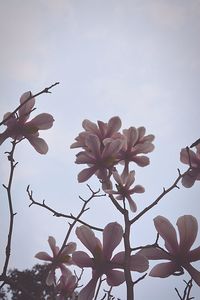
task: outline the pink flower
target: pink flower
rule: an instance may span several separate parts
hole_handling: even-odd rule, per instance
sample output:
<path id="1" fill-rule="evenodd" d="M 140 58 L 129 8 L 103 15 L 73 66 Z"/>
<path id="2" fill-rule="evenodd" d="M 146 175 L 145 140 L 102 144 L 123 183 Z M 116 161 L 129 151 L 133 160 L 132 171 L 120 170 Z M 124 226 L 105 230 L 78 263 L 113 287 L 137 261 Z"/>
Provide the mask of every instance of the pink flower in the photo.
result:
<path id="1" fill-rule="evenodd" d="M 60 294 L 56 296 L 56 300 L 63 300 L 68 299 L 68 296 L 71 299 L 76 299 L 72 296 L 76 296 L 75 295 L 74 291 L 77 286 L 77 282 L 76 278 L 71 272 L 69 269 L 64 269 L 66 270 L 62 272 L 62 276 L 60 277 L 58 285 L 56 287 L 57 294 Z"/>
<path id="2" fill-rule="evenodd" d="M 45 130 L 51 128 L 53 124 L 54 119 L 53 119 L 52 115 L 45 113 L 40 114 L 34 118 L 30 122 L 27 121 L 33 108 L 35 104 L 35 99 L 33 98 L 26 103 L 18 110 L 18 116 L 14 115 L 4 123 L 8 127 L 4 132 L 0 134 L 0 145 L 8 138 L 10 137 L 17 140 L 24 138 L 28 139 L 28 140 L 35 149 L 35 150 L 41 154 L 46 154 L 48 150 L 48 146 L 45 141 L 41 138 L 39 138 L 39 130 Z M 20 101 L 21 104 L 25 102 L 31 96 L 31 92 L 26 92 L 21 96 Z M 5 119 L 12 113 L 6 113 L 3 118 Z"/>
<path id="3" fill-rule="evenodd" d="M 126 164 L 130 162 L 134 162 L 138 165 L 142 167 L 143 167 L 149 164 L 149 159 L 147 156 L 139 155 L 139 154 L 143 153 L 145 154 L 153 151 L 154 147 L 155 146 L 151 143 L 154 139 L 154 135 L 149 135 L 145 136 L 146 129 L 144 127 L 140 127 L 136 129 L 135 127 L 131 127 L 128 129 L 123 130 L 124 141 L 124 145 L 121 151 L 120 152 L 120 160 L 124 161 L 125 165 Z"/>
<path id="4" fill-rule="evenodd" d="M 196 147 L 197 152 L 196 153 L 189 149 L 187 152 L 187 149 L 182 149 L 180 153 L 180 159 L 182 163 L 190 165 L 191 162 L 191 169 L 182 179 L 182 183 L 184 187 L 189 188 L 193 185 L 196 180 L 200 180 L 200 145 L 199 143 Z M 189 150 L 189 154 L 188 152 Z"/>
<path id="5" fill-rule="evenodd" d="M 71 254 L 76 250 L 76 243 L 70 242 L 72 243 L 67 244 L 59 255 L 58 257 L 58 254 L 60 250 L 58 246 L 56 246 L 56 241 L 54 237 L 50 236 L 49 237 L 48 242 L 52 252 L 53 256 L 50 256 L 48 253 L 44 252 L 39 252 L 34 256 L 38 259 L 51 262 L 51 269 L 46 280 L 47 285 L 51 285 L 55 283 L 55 268 L 60 268 L 63 272 L 67 271 L 64 265 L 70 265 L 74 263 L 70 255 Z"/>
<path id="6" fill-rule="evenodd" d="M 71 148 L 84 147 L 82 148 L 87 149 L 86 139 L 90 134 L 95 135 L 99 138 L 100 142 L 102 142 L 106 138 L 110 138 L 114 136 L 117 133 L 121 126 L 121 122 L 120 118 L 116 116 L 117 117 L 113 117 L 107 122 L 109 123 L 105 123 L 101 121 L 97 121 L 98 125 L 98 126 L 94 123 L 88 120 L 87 119 L 83 121 L 82 125 L 85 130 L 85 131 L 80 133 L 78 137 L 75 138 L 76 142 L 71 145 Z"/>
<path id="7" fill-rule="evenodd" d="M 77 251 L 73 253 L 73 259 L 78 266 L 82 268 L 87 267 L 92 268 L 92 278 L 86 286 L 80 291 L 78 300 L 92 300 L 94 295 L 97 282 L 100 277 L 104 274 L 106 275 L 106 281 L 109 286 L 117 286 L 123 283 L 125 280 L 123 271 L 115 270 L 116 269 L 124 269 L 124 262 L 125 252 L 120 252 L 116 254 L 111 258 L 114 250 L 118 245 L 121 241 L 123 234 L 123 230 L 121 225 L 115 222 L 109 224 L 104 228 L 103 235 L 103 246 L 99 239 L 95 237 L 93 231 L 89 228 L 83 225 L 77 228 L 76 231 L 77 236 L 80 240 L 85 246 L 92 254 L 92 258 L 86 253 L 82 251 Z M 148 262 L 146 258 L 141 255 L 132 255 L 129 263 L 130 269 L 139 272 L 143 272 L 148 269 Z"/>
<path id="8" fill-rule="evenodd" d="M 113 171 L 113 176 L 116 182 L 117 182 L 116 187 L 117 191 L 116 191 L 112 189 L 104 189 L 105 192 L 109 194 L 118 195 L 117 197 L 116 195 L 116 200 L 123 200 L 127 199 L 128 200 L 131 211 L 135 212 L 137 209 L 137 207 L 131 196 L 132 194 L 137 193 L 142 193 L 145 191 L 143 187 L 140 185 L 136 185 L 136 186 L 131 188 L 131 187 L 135 180 L 135 171 L 132 171 L 128 173 L 129 174 L 123 176 L 122 174 L 121 177 L 117 171 Z"/>
<path id="9" fill-rule="evenodd" d="M 87 168 L 81 171 L 78 176 L 78 181 L 83 182 L 87 180 L 95 173 L 100 180 L 107 182 L 109 174 L 113 169 L 114 165 L 118 162 L 117 157 L 120 150 L 123 144 L 122 140 L 119 139 L 111 141 L 107 141 L 102 150 L 100 139 L 95 135 L 91 134 L 86 137 L 85 144 L 87 148 L 87 151 L 82 151 L 77 154 L 76 163 L 79 164 L 88 164 L 90 168 Z"/>
<path id="10" fill-rule="evenodd" d="M 163 259 L 170 260 L 170 262 L 167 262 L 156 265 L 151 271 L 149 275 L 155 277 L 159 277 L 163 278 L 174 274 L 179 275 L 183 274 L 183 268 L 187 271 L 196 283 L 200 286 L 200 272 L 193 267 L 190 263 L 195 261 L 200 260 L 200 246 L 192 250 L 190 250 L 196 238 L 198 230 L 198 224 L 196 218 L 190 215 L 185 215 L 178 218 L 177 223 L 179 235 L 179 242 L 177 241 L 177 237 L 175 229 L 168 219 L 161 216 L 157 216 L 154 220 L 155 227 L 160 236 L 164 239 L 167 251 L 155 247 L 143 249 L 137 253 L 145 255 L 149 259 L 158 260 Z"/>

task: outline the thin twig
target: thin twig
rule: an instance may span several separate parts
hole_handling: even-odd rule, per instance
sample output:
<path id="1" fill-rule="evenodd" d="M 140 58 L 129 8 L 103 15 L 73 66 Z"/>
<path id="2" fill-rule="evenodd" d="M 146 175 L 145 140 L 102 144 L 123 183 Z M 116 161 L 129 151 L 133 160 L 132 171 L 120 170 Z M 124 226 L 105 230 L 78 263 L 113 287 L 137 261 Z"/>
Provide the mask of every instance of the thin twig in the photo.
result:
<path id="1" fill-rule="evenodd" d="M 182 174 L 181 175 L 179 168 L 178 171 L 179 174 L 176 180 L 174 182 L 170 187 L 166 189 L 164 188 L 162 193 L 157 197 L 155 201 L 154 201 L 148 206 L 139 213 L 130 221 L 131 223 L 132 224 L 142 217 L 145 213 L 146 213 L 156 205 L 157 205 L 160 200 L 167 194 L 172 190 L 175 188 L 179 188 L 178 187 L 177 185 L 181 178 L 183 178 L 191 169 L 191 167 L 190 167 Z"/>
<path id="2" fill-rule="evenodd" d="M 10 152 L 5 152 L 8 153 L 8 159 L 10 163 L 10 172 L 9 176 L 8 185 L 7 186 L 3 184 L 3 187 L 6 189 L 7 193 L 9 209 L 9 214 L 10 218 L 9 225 L 8 237 L 6 249 L 6 255 L 5 262 L 3 268 L 2 277 L 6 276 L 8 266 L 11 252 L 11 245 L 13 229 L 14 222 L 14 218 L 15 214 L 13 211 L 12 197 L 11 190 L 13 180 L 14 170 L 17 164 L 14 159 L 14 153 L 16 145 L 17 144 L 16 141 L 13 141 L 12 144 L 12 148 Z"/>
<path id="3" fill-rule="evenodd" d="M 87 226 L 92 229 L 98 231 L 102 231 L 104 230 L 98 227 L 93 226 L 79 219 L 71 214 L 69 215 L 58 212 L 49 206 L 45 204 L 45 203 L 44 199 L 42 203 L 41 203 L 37 201 L 33 198 L 33 192 L 34 191 L 30 190 L 30 185 L 28 185 L 26 190 L 30 201 L 31 201 L 31 204 L 28 206 L 31 207 L 32 205 L 36 205 L 44 208 L 49 211 L 53 213 L 54 216 L 58 217 L 69 218 L 67 219 L 77 220 L 77 223 L 78 222 L 86 226 Z M 91 199 L 97 197 L 101 197 L 105 195 L 98 195 L 96 194 L 100 192 L 99 191 L 95 192 L 93 191 L 90 197 L 86 200 L 79 196 L 79 197 L 84 203 L 86 202 L 88 203 Z M 85 208 L 85 211 L 89 209 L 90 208 Z"/>

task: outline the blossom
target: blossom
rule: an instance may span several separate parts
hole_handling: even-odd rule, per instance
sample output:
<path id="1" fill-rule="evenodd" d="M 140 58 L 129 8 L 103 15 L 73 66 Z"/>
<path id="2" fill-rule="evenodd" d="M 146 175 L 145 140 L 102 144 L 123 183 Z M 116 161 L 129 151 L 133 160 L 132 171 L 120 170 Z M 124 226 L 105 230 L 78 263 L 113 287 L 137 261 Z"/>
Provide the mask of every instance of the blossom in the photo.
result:
<path id="1" fill-rule="evenodd" d="M 171 261 L 169 262 L 161 263 L 155 266 L 151 271 L 149 275 L 155 277 L 159 277 L 163 278 L 174 274 L 176 275 L 180 275 L 183 273 L 183 269 L 187 270 L 187 271 L 196 283 L 200 286 L 200 272 L 194 268 L 190 263 L 200 260 L 200 246 L 192 250 L 190 250 L 196 238 L 198 230 L 198 224 L 196 218 L 191 215 L 185 215 L 178 218 L 177 222 L 179 237 L 179 241 L 178 243 L 176 231 L 172 224 L 169 221 L 169 220 L 161 216 L 157 216 L 154 220 L 155 227 L 160 236 L 164 239 L 167 252 L 159 248 L 151 247 L 142 249 L 137 253 L 142 254 L 149 259 L 157 260 L 164 259 Z"/>
<path id="2" fill-rule="evenodd" d="M 75 138 L 76 142 L 73 143 L 70 148 L 74 148 L 81 147 L 87 149 L 87 146 L 86 139 L 90 134 L 95 135 L 98 137 L 100 142 L 103 142 L 104 139 L 113 137 L 118 131 L 121 126 L 121 122 L 120 117 L 116 116 L 111 118 L 108 122 L 109 123 L 105 123 L 101 121 L 97 121 L 98 126 L 94 123 L 86 119 L 83 121 L 82 125 L 85 130 L 78 135 L 79 136 Z"/>
<path id="3" fill-rule="evenodd" d="M 117 182 L 116 187 L 117 190 L 116 191 L 112 189 L 104 189 L 105 192 L 109 194 L 117 195 L 116 198 L 116 200 L 123 200 L 127 199 L 128 200 L 131 211 L 135 212 L 137 209 L 136 203 L 133 200 L 131 196 L 132 194 L 137 193 L 142 193 L 145 191 L 143 187 L 141 185 L 137 185 L 131 188 L 131 187 L 135 180 L 135 171 L 132 171 L 127 174 L 124 175 L 124 177 L 122 173 L 121 177 L 117 171 L 113 171 L 113 176 L 116 182 Z"/>
<path id="4" fill-rule="evenodd" d="M 82 251 L 78 251 L 74 252 L 72 257 L 75 263 L 81 268 L 88 267 L 92 268 L 92 278 L 86 286 L 80 291 L 79 296 L 79 300 L 92 300 L 94 295 L 97 282 L 100 277 L 104 274 L 106 275 L 106 281 L 109 286 L 117 286 L 121 284 L 125 281 L 124 272 L 115 269 L 124 269 L 125 252 L 120 252 L 116 254 L 111 258 L 114 250 L 119 244 L 122 238 L 123 234 L 123 230 L 121 225 L 116 222 L 107 224 L 103 231 L 103 246 L 98 238 L 96 238 L 92 230 L 89 228 L 83 225 L 77 228 L 76 231 L 77 236 L 79 239 L 92 254 L 92 258 L 86 253 Z M 142 272 L 148 269 L 148 263 L 147 259 L 143 256 L 137 254 L 130 257 L 129 265 L 130 269 L 135 271 Z"/>
<path id="5" fill-rule="evenodd" d="M 55 269 L 60 267 L 61 271 L 66 272 L 65 264 L 66 265 L 70 265 L 74 263 L 70 255 L 71 254 L 76 250 L 76 243 L 72 242 L 68 243 L 61 252 L 59 255 L 60 250 L 58 246 L 56 246 L 56 241 L 54 237 L 50 236 L 49 235 L 48 242 L 52 252 L 53 256 L 51 256 L 47 253 L 45 252 L 39 252 L 34 256 L 38 259 L 51 262 L 51 269 L 46 280 L 47 285 L 51 285 L 55 283 Z"/>
<path id="6" fill-rule="evenodd" d="M 128 129 L 124 129 L 123 132 L 124 140 L 124 144 L 122 149 L 120 152 L 120 159 L 126 164 L 130 162 L 134 162 L 138 165 L 142 167 L 143 167 L 149 164 L 149 160 L 148 156 L 140 155 L 141 153 L 145 154 L 153 151 L 154 147 L 155 146 L 151 143 L 154 139 L 154 135 L 149 135 L 145 136 L 146 129 L 144 127 L 140 127 L 136 129 L 135 127 L 131 127 Z"/>
<path id="7" fill-rule="evenodd" d="M 184 175 L 182 179 L 182 183 L 184 187 L 189 188 L 193 185 L 196 180 L 200 180 L 200 145 L 199 143 L 196 147 L 196 153 L 193 151 L 189 149 L 182 149 L 180 153 L 180 159 L 182 163 L 187 164 L 191 166 L 191 168 L 188 173 Z"/>
<path id="8" fill-rule="evenodd" d="M 77 282 L 76 278 L 71 272 L 69 269 L 65 269 L 62 273 L 62 274 L 56 287 L 56 291 L 58 295 L 56 296 L 56 300 L 63 300 L 68 299 L 69 296 L 70 298 L 71 299 L 75 299 L 75 295 L 74 291 L 77 286 Z"/>
<path id="9" fill-rule="evenodd" d="M 0 145 L 8 138 L 10 137 L 16 140 L 19 140 L 23 138 L 29 139 L 28 140 L 35 149 L 35 150 L 41 154 L 46 154 L 48 150 L 48 146 L 46 142 L 41 138 L 39 138 L 39 130 L 45 130 L 51 128 L 53 125 L 54 120 L 51 114 L 43 113 L 38 115 L 30 121 L 27 121 L 33 108 L 35 104 L 35 98 L 31 98 L 32 96 L 31 92 L 26 92 L 21 96 L 20 100 L 20 104 L 22 104 L 29 98 L 31 99 L 24 104 L 24 105 L 20 107 L 18 111 L 18 115 L 13 115 L 6 121 L 3 123 L 8 127 L 4 132 L 0 134 Z M 9 112 L 4 115 L 4 121 L 11 113 Z"/>
<path id="10" fill-rule="evenodd" d="M 112 171 L 113 167 L 118 161 L 117 156 L 123 144 L 121 140 L 119 139 L 112 141 L 107 141 L 102 151 L 101 149 L 101 144 L 99 139 L 95 134 L 90 134 L 86 139 L 85 144 L 87 147 L 86 151 L 79 152 L 76 156 L 76 164 L 88 164 L 89 167 L 81 171 L 78 176 L 78 181 L 83 182 L 87 180 L 94 174 L 96 174 L 98 178 L 103 181 L 107 181 L 109 173 Z"/>

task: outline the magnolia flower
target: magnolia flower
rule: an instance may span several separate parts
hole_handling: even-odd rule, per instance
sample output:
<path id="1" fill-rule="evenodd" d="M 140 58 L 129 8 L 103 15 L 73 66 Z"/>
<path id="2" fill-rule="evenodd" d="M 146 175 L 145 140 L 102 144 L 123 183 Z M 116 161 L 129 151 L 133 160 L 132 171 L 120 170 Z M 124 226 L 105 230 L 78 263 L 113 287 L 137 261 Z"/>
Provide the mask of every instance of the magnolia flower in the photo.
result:
<path id="1" fill-rule="evenodd" d="M 161 216 L 157 216 L 154 220 L 155 227 L 160 236 L 164 239 L 167 251 L 161 250 L 163 249 L 153 247 L 140 250 L 138 253 L 144 255 L 149 259 L 158 260 L 163 259 L 171 261 L 169 262 L 161 263 L 155 266 L 151 271 L 149 275 L 155 277 L 167 277 L 171 275 L 180 275 L 184 273 L 183 269 L 187 270 L 187 271 L 196 283 L 200 286 L 200 272 L 193 267 L 190 263 L 195 261 L 200 260 L 200 246 L 192 250 L 190 250 L 196 238 L 198 230 L 198 224 L 196 218 L 190 215 L 185 215 L 178 218 L 177 223 L 179 235 L 179 242 L 177 241 L 177 237 L 175 229 L 168 219 Z"/>
<path id="2" fill-rule="evenodd" d="M 103 150 L 101 150 L 101 144 L 99 138 L 95 135 L 90 134 L 86 139 L 85 143 L 87 147 L 87 151 L 79 152 L 76 156 L 76 164 L 88 164 L 90 168 L 87 168 L 81 171 L 78 176 L 78 181 L 83 182 L 87 180 L 94 174 L 96 174 L 98 178 L 103 181 L 107 181 L 108 177 L 109 171 L 111 172 L 114 166 L 117 162 L 117 156 L 123 144 L 120 139 L 112 141 L 108 141 L 105 145 Z"/>
<path id="3" fill-rule="evenodd" d="M 182 149 L 180 153 L 180 159 L 182 163 L 186 164 L 191 165 L 191 169 L 182 179 L 182 183 L 184 187 L 189 188 L 193 185 L 196 180 L 200 180 L 200 145 L 199 143 L 196 147 L 197 152 L 196 153 L 193 151 L 189 149 Z"/>
<path id="4" fill-rule="evenodd" d="M 122 173 L 121 177 L 117 171 L 113 171 L 113 176 L 116 182 L 117 182 L 116 186 L 117 190 L 116 191 L 112 189 L 104 189 L 105 192 L 109 194 L 117 195 L 116 198 L 116 200 L 123 200 L 127 199 L 128 200 L 131 211 L 135 212 L 137 209 L 136 203 L 133 200 L 131 196 L 132 194 L 137 193 L 142 193 L 145 191 L 144 188 L 140 185 L 136 185 L 136 186 L 131 188 L 131 187 L 135 180 L 135 171 L 132 171 L 127 174 L 129 175 L 124 175 L 124 177 Z"/>
<path id="5" fill-rule="evenodd" d="M 153 151 L 154 147 L 155 146 L 151 143 L 154 139 L 154 135 L 149 135 L 145 136 L 146 129 L 144 127 L 140 127 L 136 129 L 135 127 L 131 127 L 128 129 L 123 130 L 124 141 L 124 145 L 121 151 L 120 152 L 120 159 L 126 163 L 124 164 L 126 164 L 133 161 L 134 162 L 138 165 L 142 167 L 143 167 L 149 164 L 149 159 L 147 156 L 139 155 L 139 154 L 143 153 L 145 154 Z"/>
<path id="6" fill-rule="evenodd" d="M 71 272 L 69 269 L 65 269 L 65 271 L 63 271 L 58 283 L 58 284 L 56 287 L 56 291 L 58 295 L 56 296 L 56 300 L 63 300 L 68 299 L 68 296 L 71 299 L 75 299 L 75 295 L 74 291 L 77 286 L 77 282 L 76 278 Z"/>
<path id="7" fill-rule="evenodd" d="M 41 138 L 39 138 L 39 130 L 45 130 L 51 128 L 53 125 L 54 120 L 52 115 L 45 113 L 40 114 L 34 118 L 30 121 L 27 121 L 33 108 L 35 104 L 35 98 L 32 98 L 21 107 L 18 111 L 18 116 L 13 115 L 6 121 L 3 123 L 8 127 L 4 132 L 0 134 L 0 145 L 8 138 L 10 137 L 16 140 L 19 140 L 23 138 L 29 139 L 28 140 L 35 149 L 35 150 L 41 154 L 46 154 L 48 150 L 48 146 L 45 141 Z M 22 95 L 20 99 L 20 103 L 23 104 L 27 99 L 31 97 L 31 92 L 27 92 Z M 4 115 L 4 121 L 11 113 L 9 112 Z"/>
<path id="8" fill-rule="evenodd" d="M 105 123 L 101 121 L 97 121 L 98 125 L 98 126 L 94 123 L 88 120 L 87 119 L 83 121 L 82 125 L 85 130 L 85 131 L 80 133 L 78 137 L 75 138 L 76 142 L 74 142 L 71 146 L 71 148 L 84 147 L 82 148 L 87 149 L 86 139 L 90 134 L 95 135 L 99 138 L 100 142 L 104 142 L 102 141 L 107 138 L 111 138 L 117 133 L 121 126 L 121 122 L 120 118 L 116 116 L 117 117 L 113 117 L 107 122 L 109 123 Z"/>
<path id="9" fill-rule="evenodd" d="M 71 254 L 76 250 L 76 243 L 72 242 L 66 245 L 59 255 L 58 254 L 60 250 L 58 246 L 56 246 L 56 241 L 54 237 L 50 236 L 49 235 L 48 242 L 52 252 L 53 256 L 50 256 L 48 253 L 44 252 L 39 252 L 34 256 L 38 259 L 51 262 L 51 269 L 47 277 L 46 282 L 47 285 L 51 285 L 55 283 L 55 270 L 56 268 L 60 268 L 62 272 L 66 272 L 65 264 L 66 265 L 70 265 L 74 263 L 70 255 Z"/>
<path id="10" fill-rule="evenodd" d="M 106 281 L 109 286 L 117 286 L 121 284 L 125 281 L 124 272 L 115 269 L 124 269 L 125 252 L 120 252 L 116 254 L 111 259 L 114 249 L 117 247 L 121 240 L 123 235 L 123 230 L 121 225 L 116 222 L 107 224 L 103 231 L 103 246 L 99 239 L 95 237 L 93 231 L 89 228 L 83 225 L 77 228 L 76 231 L 77 236 L 80 240 L 85 246 L 92 254 L 92 258 L 86 253 L 82 251 L 78 251 L 74 252 L 72 257 L 75 263 L 81 268 L 88 267 L 92 268 L 92 278 L 86 286 L 80 291 L 78 299 L 81 300 L 92 300 L 94 295 L 97 282 L 100 277 L 104 274 L 106 275 Z M 143 256 L 138 254 L 130 256 L 129 266 L 131 270 L 139 272 L 143 272 L 148 269 L 148 260 Z"/>

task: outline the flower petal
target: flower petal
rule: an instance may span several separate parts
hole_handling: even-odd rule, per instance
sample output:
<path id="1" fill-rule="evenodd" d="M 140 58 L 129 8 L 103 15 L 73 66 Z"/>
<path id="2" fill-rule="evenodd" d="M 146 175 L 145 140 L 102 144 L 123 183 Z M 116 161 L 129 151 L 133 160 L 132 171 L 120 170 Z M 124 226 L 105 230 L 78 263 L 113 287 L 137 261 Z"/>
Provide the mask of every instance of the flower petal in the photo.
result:
<path id="1" fill-rule="evenodd" d="M 193 186 L 195 182 L 195 181 L 197 178 L 197 174 L 194 170 L 190 170 L 182 179 L 181 182 L 184 187 L 189 188 Z"/>
<path id="2" fill-rule="evenodd" d="M 150 162 L 148 157 L 144 156 L 135 156 L 134 155 L 133 160 L 138 166 L 144 167 L 148 165 L 149 165 Z"/>
<path id="3" fill-rule="evenodd" d="M 170 255 L 158 248 L 152 247 L 148 247 L 143 249 L 138 252 L 137 253 L 137 254 L 141 254 L 148 258 L 148 259 L 153 260 L 168 259 L 168 260 L 171 259 Z"/>
<path id="4" fill-rule="evenodd" d="M 89 256 L 88 254 L 82 251 L 77 251 L 73 253 L 72 256 L 73 261 L 81 268 L 88 267 L 93 267 L 94 265 L 93 261 Z"/>
<path id="5" fill-rule="evenodd" d="M 42 252 L 38 252 L 35 256 L 35 258 L 39 258 L 37 259 L 48 261 L 52 261 L 52 258 L 48 253 L 41 251 Z"/>
<path id="6" fill-rule="evenodd" d="M 41 138 L 33 136 L 29 135 L 31 136 L 28 136 L 27 138 L 31 144 L 35 149 L 38 153 L 42 154 L 46 154 L 48 151 L 48 146 L 46 142 Z"/>
<path id="7" fill-rule="evenodd" d="M 39 129 L 39 130 L 43 130 L 51 128 L 53 125 L 54 120 L 52 115 L 51 115 L 47 113 L 43 113 L 36 116 L 36 117 L 31 120 L 28 124 L 31 126 L 33 126 Z"/>
<path id="8" fill-rule="evenodd" d="M 169 276 L 173 274 L 177 269 L 177 267 L 175 263 L 173 262 L 166 262 L 168 263 L 163 263 L 159 264 L 154 267 L 153 268 L 149 274 L 149 276 L 155 277 L 159 277 L 164 278 Z"/>
<path id="9" fill-rule="evenodd" d="M 177 220 L 177 224 L 179 232 L 180 238 L 180 251 L 186 253 L 187 253 L 193 244 L 196 238 L 198 230 L 198 224 L 196 218 L 191 215 L 184 215 Z"/>
<path id="10" fill-rule="evenodd" d="M 81 171 L 78 175 L 78 181 L 79 183 L 87 181 L 96 171 L 96 167 L 88 167 L 90 168 L 86 168 Z"/>
<path id="11" fill-rule="evenodd" d="M 94 232 L 88 227 L 83 225 L 81 226 L 76 228 L 76 234 L 79 239 L 92 254 L 95 254 L 95 251 L 97 247 L 103 248 L 102 247 L 101 243 L 97 237 L 96 239 Z"/>
<path id="12" fill-rule="evenodd" d="M 173 226 L 169 221 L 169 220 L 161 216 L 156 216 L 158 217 L 154 218 L 154 224 L 156 228 L 157 231 L 160 235 L 165 241 L 165 246 L 167 250 L 171 253 L 176 253 L 178 250 L 178 245 L 176 232 Z"/>
<path id="13" fill-rule="evenodd" d="M 190 251 L 188 255 L 189 261 L 191 262 L 195 261 L 200 260 L 200 246 Z"/>
<path id="14" fill-rule="evenodd" d="M 106 280 L 109 286 L 117 286 L 123 283 L 125 280 L 124 272 L 116 270 L 111 270 L 106 273 L 107 278 Z"/>
<path id="15" fill-rule="evenodd" d="M 189 264 L 186 268 L 185 266 L 185 268 L 188 272 L 192 278 L 196 283 L 199 287 L 200 285 L 200 272 L 193 267 L 193 266 Z"/>
<path id="16" fill-rule="evenodd" d="M 137 208 L 136 204 L 131 197 L 132 196 L 127 195 L 126 197 L 129 203 L 130 208 L 132 212 L 136 212 Z"/>
<path id="17" fill-rule="evenodd" d="M 116 222 L 112 222 L 114 223 L 110 223 L 104 228 L 103 235 L 103 250 L 104 256 L 108 259 L 110 259 L 113 251 L 121 241 L 123 234 L 123 229 L 121 225 Z"/>
<path id="18" fill-rule="evenodd" d="M 86 286 L 82 289 L 78 295 L 78 300 L 92 300 L 94 296 L 96 286 L 98 279 L 98 277 L 93 277 Z"/>
<path id="19" fill-rule="evenodd" d="M 72 254 L 76 249 L 76 244 L 77 243 L 71 242 L 67 244 L 62 252 L 62 254 L 69 255 L 67 254 Z"/>
<path id="20" fill-rule="evenodd" d="M 35 104 L 35 98 L 33 98 L 28 101 L 19 109 L 19 113 L 20 121 L 23 121 L 23 123 L 28 119 L 31 111 Z M 32 95 L 30 91 L 23 93 L 20 99 L 20 104 L 24 103 L 27 99 L 31 97 Z"/>
<path id="21" fill-rule="evenodd" d="M 118 131 L 121 127 L 121 119 L 117 116 L 113 117 L 108 121 L 107 133 L 107 137 L 111 137 L 113 134 L 114 133 Z"/>
<path id="22" fill-rule="evenodd" d="M 56 282 L 55 273 L 55 269 L 52 269 L 48 274 L 47 278 L 46 279 L 46 284 L 49 286 L 54 285 Z"/>
<path id="23" fill-rule="evenodd" d="M 146 271 L 149 267 L 149 264 L 147 258 L 145 256 L 138 254 L 134 254 L 136 255 L 132 255 L 130 259 L 130 267 L 132 271 L 142 272 Z"/>

